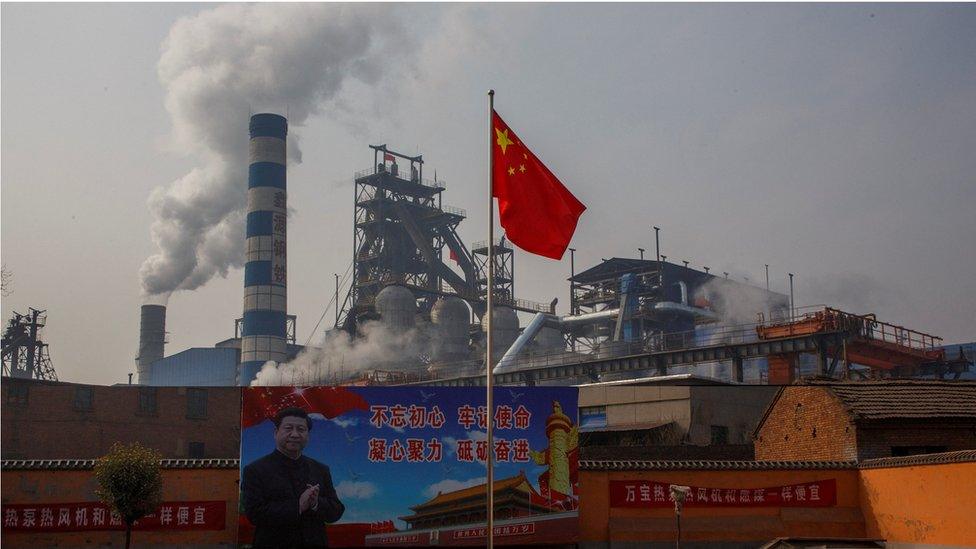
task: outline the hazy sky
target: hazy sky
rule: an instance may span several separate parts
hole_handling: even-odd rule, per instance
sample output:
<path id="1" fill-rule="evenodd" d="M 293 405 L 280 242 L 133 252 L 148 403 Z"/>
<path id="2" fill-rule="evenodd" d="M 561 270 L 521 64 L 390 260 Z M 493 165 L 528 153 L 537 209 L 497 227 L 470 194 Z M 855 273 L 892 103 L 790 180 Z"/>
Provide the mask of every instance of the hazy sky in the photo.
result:
<path id="1" fill-rule="evenodd" d="M 425 171 L 449 182 L 444 202 L 468 210 L 459 232 L 467 243 L 486 238 L 486 92 L 495 88 L 497 110 L 542 160 L 587 206 L 574 240 L 577 270 L 613 256 L 636 256 L 638 247 L 654 250 L 652 225 L 661 226 L 663 254 L 759 283 L 768 262 L 774 289 L 787 290 L 787 272 L 795 272 L 797 305 L 825 303 L 944 337 L 948 343 L 976 338 L 976 5 L 577 4 L 265 6 L 170 4 L 2 4 L 2 261 L 14 273 L 13 294 L 2 301 L 3 318 L 32 306 L 48 310 L 47 342 L 61 380 L 111 384 L 134 372 L 142 294 L 139 269 L 153 253 L 151 195 L 197 197 L 194 181 L 210 166 L 221 166 L 239 199 L 246 162 L 248 108 L 290 110 L 292 144 L 300 146 L 302 161 L 289 167 L 289 310 L 298 316 L 298 337 L 304 343 L 333 293 L 333 272 L 345 273 L 352 256 L 353 173 L 372 163 L 371 143 L 425 156 Z M 167 354 L 229 338 L 242 309 L 242 270 L 214 267 L 217 276 L 194 291 L 177 291 L 169 301 Z M 567 306 L 569 262 L 517 254 L 517 297 Z M 286 62 L 275 80 L 243 78 L 233 67 L 263 66 Z"/>

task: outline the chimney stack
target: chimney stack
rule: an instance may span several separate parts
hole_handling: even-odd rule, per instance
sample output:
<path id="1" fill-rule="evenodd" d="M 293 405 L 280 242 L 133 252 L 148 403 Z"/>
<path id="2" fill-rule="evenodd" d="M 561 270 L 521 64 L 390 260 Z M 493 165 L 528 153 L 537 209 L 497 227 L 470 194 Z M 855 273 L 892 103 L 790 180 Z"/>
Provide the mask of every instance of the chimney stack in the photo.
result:
<path id="1" fill-rule="evenodd" d="M 241 361 L 237 381 L 244 387 L 252 382 L 266 361 L 284 362 L 287 355 L 286 330 L 287 301 L 286 208 L 286 149 L 287 119 L 277 114 L 263 113 L 253 115 L 250 120 L 248 199 L 246 226 L 245 289 L 241 349 Z"/>
<path id="2" fill-rule="evenodd" d="M 148 304 L 141 307 L 141 315 L 139 349 L 139 353 L 136 359 L 138 378 L 138 384 L 147 385 L 151 383 L 152 362 L 164 357 L 166 307 L 162 305 Z"/>

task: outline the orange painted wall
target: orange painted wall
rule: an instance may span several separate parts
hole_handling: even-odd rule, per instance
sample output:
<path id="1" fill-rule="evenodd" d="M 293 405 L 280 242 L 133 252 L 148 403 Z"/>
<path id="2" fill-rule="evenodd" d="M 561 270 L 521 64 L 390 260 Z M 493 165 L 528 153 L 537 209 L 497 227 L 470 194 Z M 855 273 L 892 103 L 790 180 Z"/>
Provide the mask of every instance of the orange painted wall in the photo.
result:
<path id="1" fill-rule="evenodd" d="M 976 462 L 877 469 L 861 469 L 860 474 L 860 499 L 866 520 L 867 534 L 872 537 L 884 538 L 890 542 L 939 544 L 963 546 L 976 546 L 976 527 L 973 520 L 973 511 L 976 507 Z"/>
<path id="2" fill-rule="evenodd" d="M 133 546 L 153 548 L 174 547 L 236 547 L 238 515 L 238 469 L 163 469 L 163 501 L 183 501 L 224 500 L 228 503 L 224 531 L 133 532 Z M 7 504 L 39 504 L 65 502 L 97 501 L 94 491 L 96 486 L 91 470 L 4 470 L 0 475 L 2 487 L 2 503 Z M 102 532 L 32 533 L 3 533 L 3 548 L 22 548 L 55 547 L 124 546 L 124 532 L 106 531 Z"/>
<path id="3" fill-rule="evenodd" d="M 857 469 L 842 470 L 730 471 L 583 471 L 581 477 L 580 541 L 585 542 L 643 541 L 667 541 L 675 539 L 675 522 L 672 508 L 646 509 L 609 508 L 609 480 L 648 480 L 687 485 L 725 488 L 768 487 L 831 479 L 837 479 L 837 506 L 829 508 L 688 508 L 682 514 L 682 539 L 689 541 L 767 541 L 779 536 L 865 537 L 865 520 L 861 512 Z"/>

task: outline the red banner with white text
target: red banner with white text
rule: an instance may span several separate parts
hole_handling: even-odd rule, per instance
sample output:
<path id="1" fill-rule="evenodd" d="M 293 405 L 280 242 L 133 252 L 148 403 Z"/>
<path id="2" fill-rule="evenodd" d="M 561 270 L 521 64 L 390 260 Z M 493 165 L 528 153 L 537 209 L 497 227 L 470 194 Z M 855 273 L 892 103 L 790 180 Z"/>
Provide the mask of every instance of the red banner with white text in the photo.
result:
<path id="1" fill-rule="evenodd" d="M 826 479 L 807 483 L 770 487 L 750 487 L 728 488 L 690 486 L 683 507 L 828 507 L 836 505 L 836 479 Z M 640 480 L 611 480 L 610 485 L 610 507 L 643 508 L 670 507 L 674 504 L 670 489 L 671 483 Z"/>
<path id="2" fill-rule="evenodd" d="M 124 524 L 118 514 L 111 512 L 105 504 L 98 502 L 77 502 L 73 503 L 22 504 L 3 505 L 0 511 L 4 532 L 57 532 L 111 530 L 124 530 Z M 181 501 L 162 503 L 156 512 L 137 520 L 132 529 L 161 531 L 178 530 L 221 530 L 225 529 L 226 501 Z"/>

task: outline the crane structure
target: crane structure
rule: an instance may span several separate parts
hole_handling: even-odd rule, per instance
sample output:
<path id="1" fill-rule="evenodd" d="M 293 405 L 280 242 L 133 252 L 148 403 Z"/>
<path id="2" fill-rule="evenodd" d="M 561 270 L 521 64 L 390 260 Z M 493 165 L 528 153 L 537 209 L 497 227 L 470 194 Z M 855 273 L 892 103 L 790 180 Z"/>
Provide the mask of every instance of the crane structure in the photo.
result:
<path id="1" fill-rule="evenodd" d="M 27 314 L 14 312 L 6 327 L 2 337 L 2 375 L 15 378 L 47 380 L 58 381 L 57 374 L 51 362 L 48 351 L 48 345 L 40 339 L 40 330 L 46 325 L 46 311 L 29 308 Z"/>

